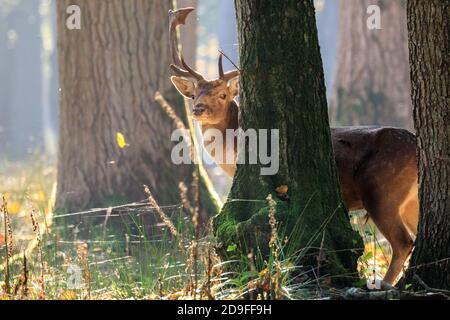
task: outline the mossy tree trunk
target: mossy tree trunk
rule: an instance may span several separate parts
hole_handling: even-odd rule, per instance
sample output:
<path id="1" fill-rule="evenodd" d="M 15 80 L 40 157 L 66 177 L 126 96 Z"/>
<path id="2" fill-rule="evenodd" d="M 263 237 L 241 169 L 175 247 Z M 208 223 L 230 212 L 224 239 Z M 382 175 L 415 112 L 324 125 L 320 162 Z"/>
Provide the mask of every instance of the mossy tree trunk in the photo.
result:
<path id="1" fill-rule="evenodd" d="M 276 1 L 236 0 L 241 62 L 240 126 L 244 129 L 279 129 L 280 141 L 279 153 L 280 171 L 274 176 L 260 176 L 261 165 L 239 165 L 228 200 L 222 211 L 214 220 L 215 231 L 225 250 L 231 244 L 237 245 L 238 250 L 228 254 L 223 249 L 223 255 L 227 258 L 234 254 L 247 256 L 250 251 L 261 252 L 263 256 L 268 255 L 270 231 L 268 220 L 268 207 L 265 200 L 270 193 L 277 200 L 276 217 L 279 223 L 279 236 L 283 241 L 287 236 L 286 254 L 298 258 L 297 262 L 310 269 L 322 265 L 318 273 L 322 275 L 355 275 L 357 258 L 362 244 L 361 238 L 351 227 L 341 197 L 331 142 L 322 62 L 320 54 L 313 1 L 298 1 L 294 0 Z M 288 186 L 288 199 L 278 199 L 275 189 L 283 185 Z M 324 261 L 318 261 L 319 252 L 326 255 Z"/>
<path id="2" fill-rule="evenodd" d="M 449 73 L 450 63 L 449 54 L 450 50 L 449 23 L 450 7 L 449 1 L 433 0 L 428 1 L 408 0 L 408 20 L 412 89 L 412 94 L 414 109 L 414 119 L 416 128 L 418 145 L 419 179 L 419 195 L 420 211 L 418 232 L 415 247 L 407 274 L 406 283 L 414 283 L 413 289 L 423 289 L 415 274 L 429 287 L 450 290 L 450 171 L 450 103 L 449 92 L 450 80 Z"/>
<path id="3" fill-rule="evenodd" d="M 171 151 L 174 144 L 171 140 L 171 135 L 176 126 L 154 99 L 155 92 L 159 91 L 170 102 L 179 117 L 187 119 L 185 106 L 182 99 L 170 82 L 169 66 L 170 62 L 169 45 L 168 12 L 174 1 L 120 0 L 97 1 L 85 0 L 57 0 L 60 88 L 60 125 L 57 208 L 68 210 L 79 210 L 89 207 L 144 200 L 143 184 L 147 185 L 160 205 L 180 204 L 179 182 L 183 181 L 189 186 L 195 169 L 194 165 L 174 165 L 171 160 Z M 82 17 L 81 30 L 70 30 L 66 28 L 66 8 L 70 5 L 80 5 Z M 217 206 L 202 182 L 202 208 L 210 214 L 217 214 Z M 123 150 L 119 148 L 116 138 L 118 132 L 123 134 L 128 144 Z"/>

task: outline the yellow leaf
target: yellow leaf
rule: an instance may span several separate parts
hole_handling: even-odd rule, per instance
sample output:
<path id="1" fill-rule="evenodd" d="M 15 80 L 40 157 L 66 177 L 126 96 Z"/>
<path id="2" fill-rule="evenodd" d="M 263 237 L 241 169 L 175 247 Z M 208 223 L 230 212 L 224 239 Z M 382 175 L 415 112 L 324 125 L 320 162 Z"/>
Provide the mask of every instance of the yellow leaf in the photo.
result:
<path id="1" fill-rule="evenodd" d="M 264 270 L 263 268 L 263 270 L 259 272 L 259 276 L 262 278 L 264 278 L 268 275 L 269 271 L 266 267 Z"/>
<path id="2" fill-rule="evenodd" d="M 126 141 L 124 135 L 120 132 L 118 132 L 117 135 L 117 142 L 118 146 L 122 149 L 126 147 L 127 146 Z"/>
<path id="3" fill-rule="evenodd" d="M 183 297 L 185 296 L 183 292 L 179 291 L 180 292 L 176 292 L 169 294 L 166 298 L 169 300 L 178 300 Z"/>
<path id="4" fill-rule="evenodd" d="M 288 191 L 288 186 L 284 185 L 282 185 L 276 188 L 276 192 L 279 194 L 286 194 Z"/>
<path id="5" fill-rule="evenodd" d="M 150 294 L 147 296 L 146 297 L 147 300 L 161 300 L 161 297 L 153 293 L 151 294 Z"/>
<path id="6" fill-rule="evenodd" d="M 14 215 L 19 213 L 21 209 L 21 204 L 18 202 L 9 202 L 7 205 L 7 209 L 9 214 Z"/>
<path id="7" fill-rule="evenodd" d="M 77 298 L 77 293 L 74 291 L 65 291 L 59 296 L 59 300 L 76 300 Z"/>

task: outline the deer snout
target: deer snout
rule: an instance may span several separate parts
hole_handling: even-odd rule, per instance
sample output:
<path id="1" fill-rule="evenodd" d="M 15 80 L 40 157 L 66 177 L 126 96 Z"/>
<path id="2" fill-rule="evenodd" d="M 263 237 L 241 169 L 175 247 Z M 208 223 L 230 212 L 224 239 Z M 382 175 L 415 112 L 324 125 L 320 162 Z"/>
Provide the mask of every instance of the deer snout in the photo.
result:
<path id="1" fill-rule="evenodd" d="M 205 104 L 196 104 L 193 108 L 193 114 L 196 116 L 200 116 L 206 111 L 207 107 Z"/>

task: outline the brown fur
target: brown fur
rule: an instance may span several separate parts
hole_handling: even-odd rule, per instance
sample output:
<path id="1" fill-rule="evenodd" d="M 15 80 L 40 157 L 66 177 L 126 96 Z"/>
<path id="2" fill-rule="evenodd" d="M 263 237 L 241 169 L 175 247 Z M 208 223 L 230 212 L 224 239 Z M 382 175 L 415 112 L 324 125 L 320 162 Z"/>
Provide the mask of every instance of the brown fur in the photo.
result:
<path id="1" fill-rule="evenodd" d="M 416 235 L 418 220 L 418 198 L 416 152 L 416 140 L 413 134 L 403 129 L 384 127 L 348 127 L 332 129 L 332 138 L 336 162 L 344 201 L 349 211 L 354 210 L 365 209 L 376 225 L 392 246 L 393 254 L 392 260 L 384 279 L 388 283 L 394 283 L 413 247 L 413 240 L 410 234 Z"/>

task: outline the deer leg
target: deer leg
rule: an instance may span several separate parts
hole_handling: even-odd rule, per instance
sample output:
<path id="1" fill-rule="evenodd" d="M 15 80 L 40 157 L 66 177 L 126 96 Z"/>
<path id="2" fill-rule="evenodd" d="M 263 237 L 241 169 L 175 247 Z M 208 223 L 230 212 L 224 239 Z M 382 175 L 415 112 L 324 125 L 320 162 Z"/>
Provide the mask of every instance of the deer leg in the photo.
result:
<path id="1" fill-rule="evenodd" d="M 403 220 L 405 224 L 411 233 L 415 235 L 417 234 L 418 220 L 419 205 L 417 200 L 408 200 L 410 201 L 406 202 L 402 209 L 401 214 Z"/>
<path id="2" fill-rule="evenodd" d="M 402 204 L 400 205 L 400 209 L 399 211 L 403 221 L 411 233 L 412 233 L 415 237 L 417 233 L 419 214 L 418 189 L 418 186 L 416 180 L 414 180 L 410 189 Z"/>
<path id="3" fill-rule="evenodd" d="M 377 227 L 389 242 L 392 248 L 393 254 L 388 270 L 383 280 L 389 284 L 393 284 L 403 268 L 405 262 L 412 250 L 413 246 L 413 241 L 402 219 L 398 213 L 398 209 L 383 210 L 383 211 L 372 208 L 372 211 L 369 211 L 373 221 Z"/>

